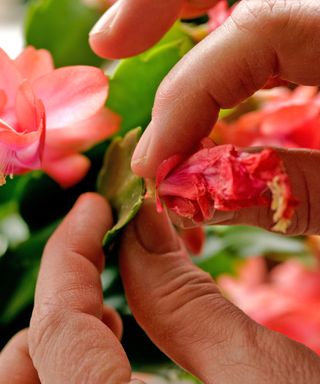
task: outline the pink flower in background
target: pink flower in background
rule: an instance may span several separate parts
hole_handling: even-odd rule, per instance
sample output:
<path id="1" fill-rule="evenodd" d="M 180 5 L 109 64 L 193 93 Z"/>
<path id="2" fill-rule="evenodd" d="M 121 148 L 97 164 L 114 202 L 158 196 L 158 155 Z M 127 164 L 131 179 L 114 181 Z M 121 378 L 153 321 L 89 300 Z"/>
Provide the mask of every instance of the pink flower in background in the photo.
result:
<path id="1" fill-rule="evenodd" d="M 268 145 L 282 147 L 320 149 L 320 95 L 317 87 L 298 86 L 294 91 L 287 88 L 275 88 L 269 91 L 260 91 L 251 99 L 259 105 L 259 109 L 245 114 L 233 121 L 220 121 L 214 129 L 211 137 L 219 144 L 230 143 L 241 146 Z"/>
<path id="2" fill-rule="evenodd" d="M 42 169 L 63 186 L 67 187 L 76 183 L 83 178 L 90 166 L 89 160 L 79 153 L 88 149 L 96 143 L 106 138 L 115 132 L 119 125 L 119 118 L 109 110 L 104 107 L 108 91 L 108 81 L 101 69 L 85 66 L 77 66 L 54 69 L 52 58 L 49 52 L 28 47 L 22 53 L 16 60 L 11 60 L 4 51 L 0 49 L 0 164 L 1 185 L 5 183 L 5 176 L 13 174 L 20 174 L 33 169 Z"/>
<path id="3" fill-rule="evenodd" d="M 219 26 L 223 24 L 226 19 L 230 16 L 233 11 L 235 6 L 234 6 L 230 8 L 228 4 L 227 0 L 222 0 L 219 2 L 213 7 L 208 11 L 208 16 L 209 18 L 208 23 L 209 31 L 211 32 L 218 28 Z"/>
<path id="4" fill-rule="evenodd" d="M 296 260 L 287 261 L 268 272 L 264 258 L 253 258 L 247 260 L 241 270 L 238 278 L 223 276 L 219 278 L 218 283 L 225 296 L 257 322 L 269 328 L 282 333 L 293 339 L 306 345 L 319 354 L 320 352 L 320 268 L 309 269 Z"/>
<path id="5" fill-rule="evenodd" d="M 246 207 L 268 205 L 274 210 L 274 230 L 285 232 L 293 213 L 293 208 L 296 203 L 291 194 L 291 188 L 281 160 L 273 150 L 267 149 L 259 153 L 251 154 L 243 152 L 239 152 L 231 145 L 213 146 L 211 140 L 207 140 L 203 143 L 206 147 L 200 150 L 187 159 L 183 159 L 179 156 L 174 156 L 162 163 L 157 172 L 156 182 L 158 205 L 158 211 L 162 209 L 161 201 L 178 216 L 189 219 L 196 223 L 208 222 L 213 218 L 215 210 L 227 211 L 240 209 Z"/>

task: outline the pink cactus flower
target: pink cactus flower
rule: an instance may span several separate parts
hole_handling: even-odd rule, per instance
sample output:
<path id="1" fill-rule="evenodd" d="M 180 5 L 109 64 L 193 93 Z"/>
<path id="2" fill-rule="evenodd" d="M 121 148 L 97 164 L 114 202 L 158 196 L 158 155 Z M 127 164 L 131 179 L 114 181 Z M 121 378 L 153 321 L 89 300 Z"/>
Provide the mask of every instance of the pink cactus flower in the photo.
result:
<path id="1" fill-rule="evenodd" d="M 301 148 L 320 149 L 320 95 L 317 87 L 300 86 L 293 90 L 286 88 L 277 88 L 267 91 L 260 91 L 251 99 L 259 105 L 259 109 L 245 114 L 233 121 L 219 121 L 212 134 L 213 140 L 220 144 L 230 143 L 239 146 L 245 146 L 264 145 L 282 147 Z"/>
<path id="2" fill-rule="evenodd" d="M 290 222 L 296 202 L 292 196 L 289 181 L 282 162 L 274 150 L 266 149 L 259 153 L 251 154 L 237 151 L 232 145 L 214 146 L 210 139 L 204 142 L 205 147 L 186 159 L 175 155 L 161 164 L 157 173 L 156 182 L 158 210 L 162 210 L 162 202 L 178 216 L 189 219 L 196 223 L 209 222 L 213 217 L 216 210 L 226 211 L 235 210 L 246 207 L 269 205 L 274 212 L 274 230 L 285 232 Z"/>
<path id="3" fill-rule="evenodd" d="M 226 19 L 230 16 L 233 11 L 235 6 L 230 8 L 228 4 L 227 0 L 221 0 L 213 7 L 208 11 L 208 16 L 209 18 L 208 23 L 209 31 L 213 31 L 223 24 Z"/>
<path id="4" fill-rule="evenodd" d="M 300 262 L 293 259 L 275 267 L 270 273 L 263 258 L 250 258 L 241 269 L 238 278 L 223 276 L 219 278 L 218 284 L 226 296 L 252 318 L 259 323 L 269 328 L 284 334 L 293 339 L 306 345 L 320 355 L 320 268 L 307 268 Z"/>
<path id="5" fill-rule="evenodd" d="M 108 92 L 108 81 L 101 69 L 85 66 L 78 66 L 55 69 L 50 52 L 27 47 L 16 60 L 11 60 L 1 48 L 0 51 L 0 185 L 4 184 L 7 175 L 21 174 L 34 169 L 42 169 L 63 186 L 67 187 L 73 185 L 83 178 L 90 166 L 88 159 L 80 153 L 100 141 L 105 139 L 116 131 L 119 125 L 119 118 L 113 113 L 104 107 Z"/>

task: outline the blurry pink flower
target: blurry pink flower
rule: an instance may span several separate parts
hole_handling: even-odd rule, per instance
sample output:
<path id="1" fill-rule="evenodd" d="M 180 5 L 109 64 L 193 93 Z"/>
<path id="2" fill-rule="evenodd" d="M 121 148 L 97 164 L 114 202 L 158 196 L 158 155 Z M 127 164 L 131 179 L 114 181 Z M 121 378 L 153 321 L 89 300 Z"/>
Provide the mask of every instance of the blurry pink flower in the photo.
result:
<path id="1" fill-rule="evenodd" d="M 246 207 L 268 205 L 274 210 L 274 219 L 275 225 L 273 229 L 284 232 L 290 223 L 295 202 L 292 196 L 288 178 L 285 172 L 282 162 L 273 150 L 266 149 L 259 153 L 252 154 L 237 152 L 233 145 L 213 146 L 211 140 L 207 140 L 203 143 L 206 147 L 200 150 L 187 159 L 183 159 L 179 156 L 174 156 L 162 163 L 157 171 L 156 184 L 157 191 L 158 211 L 162 209 L 161 201 L 178 216 L 189 219 L 196 223 L 208 222 L 213 218 L 215 210 L 226 211 L 236 210 Z"/>
<path id="2" fill-rule="evenodd" d="M 269 273 L 263 258 L 253 258 L 247 260 L 241 270 L 238 278 L 223 276 L 219 278 L 218 284 L 226 296 L 236 305 L 257 322 L 269 328 L 282 333 L 293 339 L 306 345 L 319 354 L 320 352 L 320 268 L 308 269 L 296 260 L 290 260 L 276 267 Z"/>
<path id="3" fill-rule="evenodd" d="M 223 24 L 226 19 L 230 16 L 233 11 L 235 6 L 234 6 L 230 8 L 227 0 L 221 0 L 213 7 L 208 11 L 208 16 L 209 18 L 208 23 L 209 31 L 211 32 L 218 28 L 219 26 Z"/>
<path id="4" fill-rule="evenodd" d="M 277 88 L 267 91 L 259 91 L 252 99 L 259 104 L 259 109 L 255 111 L 244 114 L 234 121 L 229 122 L 225 121 L 219 121 L 212 134 L 212 138 L 220 144 L 229 143 L 240 146 L 246 146 L 263 145 L 283 147 L 320 149 L 320 95 L 317 87 L 298 86 L 294 91 L 287 88 Z"/>
<path id="5" fill-rule="evenodd" d="M 78 66 L 54 69 L 50 52 L 27 47 L 16 60 L 11 60 L 4 51 L 0 49 L 0 178 L 0 184 L 4 184 L 6 175 L 19 174 L 34 169 L 42 169 L 62 185 L 66 187 L 74 184 L 84 177 L 90 166 L 88 159 L 79 153 L 88 149 L 93 145 L 111 135 L 117 130 L 120 118 L 104 107 L 108 91 L 108 80 L 100 69 L 84 66 Z"/>

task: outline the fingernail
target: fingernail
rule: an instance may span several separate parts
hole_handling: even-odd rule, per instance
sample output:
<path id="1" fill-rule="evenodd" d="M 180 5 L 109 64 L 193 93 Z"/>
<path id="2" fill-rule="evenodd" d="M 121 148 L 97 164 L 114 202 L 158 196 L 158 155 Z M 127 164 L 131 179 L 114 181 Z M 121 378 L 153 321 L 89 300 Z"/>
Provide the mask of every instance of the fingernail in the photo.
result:
<path id="1" fill-rule="evenodd" d="M 135 223 L 136 232 L 141 245 L 149 252 L 158 254 L 176 251 L 180 248 L 180 242 L 176 232 L 166 212 L 158 213 L 154 202 L 148 201 L 144 203 L 144 204 L 139 213 Z"/>
<path id="2" fill-rule="evenodd" d="M 105 34 L 109 32 L 113 25 L 115 21 L 116 16 L 118 13 L 119 9 L 121 6 L 122 0 L 118 0 L 98 21 L 94 26 L 88 35 L 92 36 L 98 34 L 104 33 Z"/>
<path id="3" fill-rule="evenodd" d="M 143 165 L 146 163 L 147 159 L 147 154 L 149 145 L 151 141 L 151 137 L 152 131 L 151 133 L 152 127 L 152 123 L 150 123 L 145 132 L 140 139 L 132 157 L 131 165 L 134 167 L 138 165 Z"/>
<path id="4" fill-rule="evenodd" d="M 140 380 L 136 379 L 132 379 L 134 380 L 131 380 L 129 384 L 146 384 Z"/>

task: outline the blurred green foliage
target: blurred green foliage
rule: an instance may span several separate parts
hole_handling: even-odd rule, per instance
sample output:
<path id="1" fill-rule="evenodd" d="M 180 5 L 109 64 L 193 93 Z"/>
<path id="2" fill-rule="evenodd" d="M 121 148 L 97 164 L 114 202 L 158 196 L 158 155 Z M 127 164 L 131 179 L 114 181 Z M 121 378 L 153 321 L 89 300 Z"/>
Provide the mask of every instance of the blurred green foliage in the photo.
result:
<path id="1" fill-rule="evenodd" d="M 48 50 L 52 53 L 56 67 L 78 64 L 98 66 L 104 61 L 95 55 L 90 48 L 88 42 L 88 36 L 89 32 L 101 15 L 101 12 L 93 8 L 89 8 L 80 0 L 35 0 L 30 2 L 27 13 L 25 25 L 25 37 L 27 45 L 32 45 L 37 48 L 44 48 Z"/>
<path id="2" fill-rule="evenodd" d="M 122 117 L 121 134 L 125 133 L 129 130 L 138 126 L 145 128 L 150 121 L 153 103 L 157 88 L 165 76 L 170 70 L 193 46 L 191 40 L 181 28 L 180 23 L 176 23 L 175 25 L 163 39 L 154 47 L 144 53 L 129 59 L 121 60 L 115 71 L 111 76 L 110 83 L 110 95 L 108 99 L 107 106 Z"/>

